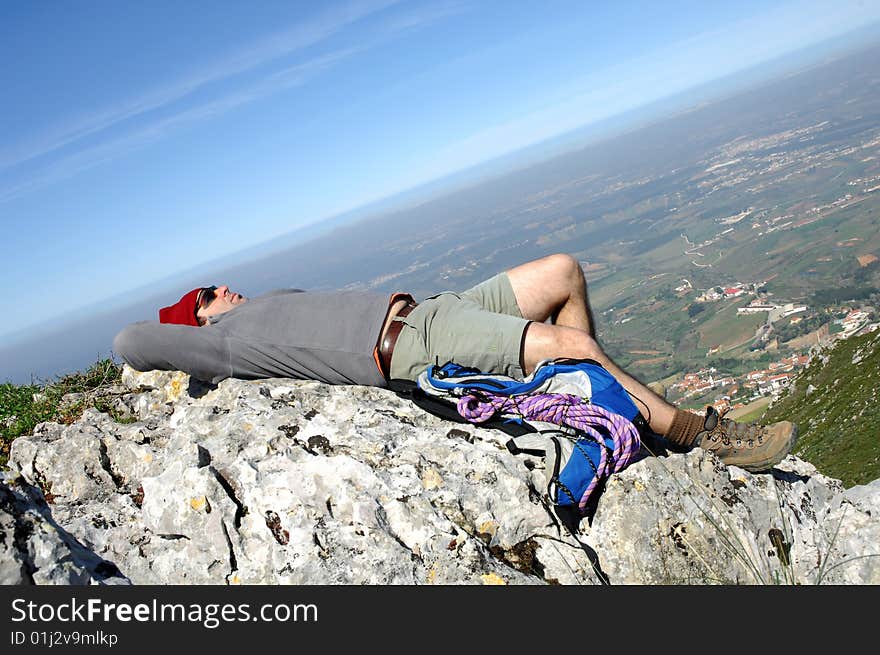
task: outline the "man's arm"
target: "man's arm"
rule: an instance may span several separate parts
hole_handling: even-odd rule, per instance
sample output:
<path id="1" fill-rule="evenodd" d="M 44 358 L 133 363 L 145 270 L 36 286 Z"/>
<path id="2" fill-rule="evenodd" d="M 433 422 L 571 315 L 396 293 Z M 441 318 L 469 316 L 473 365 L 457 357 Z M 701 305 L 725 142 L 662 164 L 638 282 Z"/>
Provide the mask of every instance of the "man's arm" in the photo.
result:
<path id="1" fill-rule="evenodd" d="M 225 338 L 211 329 L 180 325 L 162 324 L 155 321 L 145 321 L 132 324 L 123 329 L 114 339 L 113 349 L 125 362 L 138 371 L 159 370 L 181 370 L 200 380 L 215 383 L 232 375 L 229 348 Z"/>

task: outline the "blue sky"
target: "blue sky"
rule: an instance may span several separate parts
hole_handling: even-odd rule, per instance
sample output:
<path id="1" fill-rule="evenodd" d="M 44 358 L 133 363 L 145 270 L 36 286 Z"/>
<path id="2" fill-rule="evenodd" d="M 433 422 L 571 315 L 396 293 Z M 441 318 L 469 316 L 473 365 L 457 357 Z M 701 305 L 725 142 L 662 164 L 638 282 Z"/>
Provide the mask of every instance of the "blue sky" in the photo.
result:
<path id="1" fill-rule="evenodd" d="M 386 0 L 323 3 L 262 1 L 258 3 L 102 2 L 55 3 L 36 1 L 0 4 L 0 221 L 4 236 L 0 243 L 6 305 L 0 337 L 171 275 L 433 179 L 879 20 L 880 3 L 863 0 L 711 3 L 686 0 L 658 2 L 397 2 Z"/>

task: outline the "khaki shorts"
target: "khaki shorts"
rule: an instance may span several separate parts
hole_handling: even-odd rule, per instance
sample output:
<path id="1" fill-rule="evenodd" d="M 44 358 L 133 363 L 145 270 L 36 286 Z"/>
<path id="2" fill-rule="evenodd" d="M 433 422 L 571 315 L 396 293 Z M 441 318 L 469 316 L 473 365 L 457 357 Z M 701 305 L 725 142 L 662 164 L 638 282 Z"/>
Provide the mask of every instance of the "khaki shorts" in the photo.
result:
<path id="1" fill-rule="evenodd" d="M 529 321 L 522 317 L 511 285 L 506 273 L 501 273 L 462 293 L 445 292 L 422 301 L 404 320 L 404 324 L 394 349 L 390 367 L 390 378 L 414 380 L 431 364 L 442 365 L 450 361 L 486 372 L 500 373 L 520 379 L 524 378 L 521 359 L 524 335 Z"/>

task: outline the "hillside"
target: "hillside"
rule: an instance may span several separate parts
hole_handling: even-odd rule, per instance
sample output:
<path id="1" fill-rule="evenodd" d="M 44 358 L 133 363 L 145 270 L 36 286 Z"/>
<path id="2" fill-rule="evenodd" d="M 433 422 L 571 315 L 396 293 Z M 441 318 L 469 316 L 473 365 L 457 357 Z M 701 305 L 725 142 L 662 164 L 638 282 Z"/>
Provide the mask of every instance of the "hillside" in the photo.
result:
<path id="1" fill-rule="evenodd" d="M 820 352 L 794 382 L 791 390 L 765 413 L 764 420 L 792 420 L 799 425 L 801 436 L 794 452 L 800 457 L 809 461 L 825 474 L 841 480 L 848 486 L 866 483 L 880 476 L 880 407 L 877 402 L 880 385 L 880 331 L 837 342 L 833 349 Z"/>

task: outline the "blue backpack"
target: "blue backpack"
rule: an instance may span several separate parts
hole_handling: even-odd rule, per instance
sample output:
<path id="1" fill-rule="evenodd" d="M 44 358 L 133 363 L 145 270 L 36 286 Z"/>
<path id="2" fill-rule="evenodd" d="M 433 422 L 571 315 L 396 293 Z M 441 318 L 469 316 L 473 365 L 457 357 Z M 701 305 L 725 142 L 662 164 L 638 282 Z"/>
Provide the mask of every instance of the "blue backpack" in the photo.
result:
<path id="1" fill-rule="evenodd" d="M 542 393 L 568 393 L 589 399 L 590 403 L 605 408 L 634 422 L 639 415 L 638 410 L 621 384 L 597 362 L 590 360 L 557 359 L 540 362 L 533 373 L 522 381 L 502 375 L 485 374 L 476 369 L 449 362 L 442 366 L 431 366 L 419 376 L 418 386 L 427 393 L 441 397 L 447 394 L 452 397 L 459 398 L 474 391 L 484 391 L 507 396 Z"/>
<path id="2" fill-rule="evenodd" d="M 557 359 L 540 362 L 530 377 L 520 380 L 501 375 L 489 374 L 451 362 L 429 367 L 419 376 L 416 387 L 408 390 L 410 399 L 423 409 L 448 420 L 467 422 L 459 413 L 456 407 L 459 400 L 465 396 L 487 393 L 511 397 L 539 394 L 572 394 L 631 421 L 641 435 L 650 432 L 645 421 L 621 384 L 597 362 L 590 360 Z M 606 430 L 597 424 L 596 429 L 603 439 L 568 426 L 524 418 L 515 412 L 499 414 L 480 426 L 502 429 L 513 437 L 506 443 L 510 452 L 536 455 L 545 457 L 545 496 L 555 508 L 573 512 L 579 518 L 594 509 L 599 493 L 590 493 L 590 503 L 583 505 L 585 493 L 596 478 L 603 448 L 608 456 L 614 445 Z M 400 384 L 391 387 L 400 393 Z"/>

